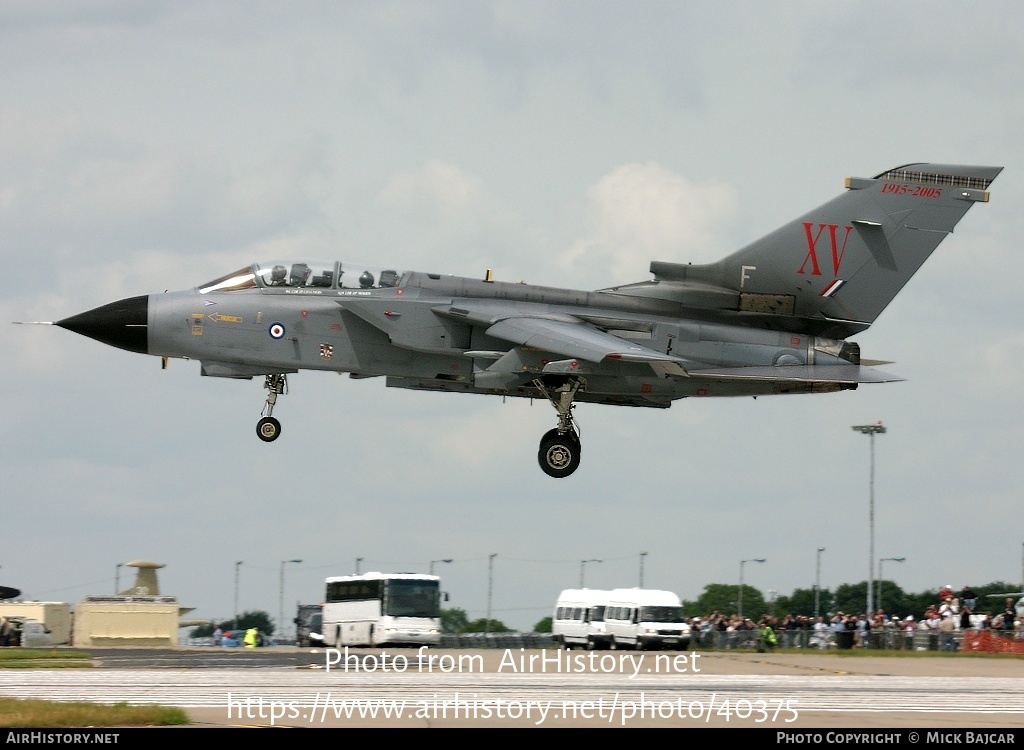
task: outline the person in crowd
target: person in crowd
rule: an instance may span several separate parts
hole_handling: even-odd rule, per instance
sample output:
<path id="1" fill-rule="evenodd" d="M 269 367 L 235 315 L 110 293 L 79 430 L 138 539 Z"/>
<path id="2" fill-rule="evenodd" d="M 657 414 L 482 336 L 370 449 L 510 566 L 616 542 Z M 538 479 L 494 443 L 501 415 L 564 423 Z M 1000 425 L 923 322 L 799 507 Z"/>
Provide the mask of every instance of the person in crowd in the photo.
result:
<path id="1" fill-rule="evenodd" d="M 868 636 L 870 628 L 870 625 L 865 614 L 862 613 L 857 617 L 855 625 L 857 632 L 857 646 L 861 648 L 869 648 L 871 644 L 870 644 Z"/>
<path id="2" fill-rule="evenodd" d="M 956 629 L 956 624 L 953 618 L 953 614 L 947 612 L 941 616 L 939 627 L 941 651 L 956 651 L 954 634 Z"/>
<path id="3" fill-rule="evenodd" d="M 972 628 L 971 616 L 973 613 L 973 608 L 966 603 L 969 601 L 973 601 L 965 598 L 961 606 L 959 615 L 960 627 L 961 630 L 966 631 Z"/>
<path id="4" fill-rule="evenodd" d="M 765 652 L 770 652 L 774 650 L 777 642 L 777 637 L 773 628 L 772 618 L 766 614 L 759 620 L 759 626 L 758 651 Z"/>
<path id="5" fill-rule="evenodd" d="M 938 611 L 934 606 L 930 606 L 926 612 L 923 625 L 928 634 L 928 650 L 939 650 L 939 632 L 941 621 Z"/>
<path id="6" fill-rule="evenodd" d="M 941 617 L 948 613 L 952 617 L 958 613 L 959 607 L 958 600 L 954 597 L 950 597 L 942 602 L 938 609 L 939 616 Z"/>
<path id="7" fill-rule="evenodd" d="M 964 586 L 960 595 L 961 604 L 970 608 L 972 611 L 976 609 L 977 600 L 977 596 L 969 586 Z"/>
<path id="8" fill-rule="evenodd" d="M 904 644 L 904 648 L 911 651 L 914 647 L 914 637 L 917 630 L 918 623 L 915 620 L 914 616 L 910 613 L 903 621 Z"/>
<path id="9" fill-rule="evenodd" d="M 829 642 L 828 634 L 829 630 L 829 626 L 824 616 L 819 616 L 813 627 L 813 643 L 820 649 L 827 649 Z"/>
<path id="10" fill-rule="evenodd" d="M 1014 632 L 1014 624 L 1016 616 L 1016 611 L 1012 597 L 1006 597 L 1004 609 L 1001 613 L 1002 623 L 1002 629 L 1004 633 L 1011 634 Z"/>

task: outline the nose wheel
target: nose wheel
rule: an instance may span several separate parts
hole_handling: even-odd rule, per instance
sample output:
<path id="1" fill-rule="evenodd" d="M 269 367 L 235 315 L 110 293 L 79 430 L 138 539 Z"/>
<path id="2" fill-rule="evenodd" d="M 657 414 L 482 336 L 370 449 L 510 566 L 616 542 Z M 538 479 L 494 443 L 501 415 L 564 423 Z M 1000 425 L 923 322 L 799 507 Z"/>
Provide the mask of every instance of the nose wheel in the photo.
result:
<path id="1" fill-rule="evenodd" d="M 558 414 L 558 427 L 548 431 L 541 439 L 538 454 L 538 461 L 542 470 L 548 475 L 555 478 L 563 478 L 572 474 L 579 466 L 581 454 L 581 442 L 575 427 L 572 414 L 574 396 L 583 385 L 583 381 L 578 378 L 572 378 L 551 389 L 540 380 L 534 381 L 535 386 L 546 396 Z"/>
<path id="2" fill-rule="evenodd" d="M 259 438 L 265 442 L 272 442 L 280 436 L 281 430 L 281 425 L 278 419 L 274 418 L 272 414 L 278 396 L 287 393 L 287 382 L 286 375 L 280 374 L 266 375 L 264 387 L 268 392 L 266 403 L 262 412 L 263 416 L 257 423 L 256 431 Z"/>

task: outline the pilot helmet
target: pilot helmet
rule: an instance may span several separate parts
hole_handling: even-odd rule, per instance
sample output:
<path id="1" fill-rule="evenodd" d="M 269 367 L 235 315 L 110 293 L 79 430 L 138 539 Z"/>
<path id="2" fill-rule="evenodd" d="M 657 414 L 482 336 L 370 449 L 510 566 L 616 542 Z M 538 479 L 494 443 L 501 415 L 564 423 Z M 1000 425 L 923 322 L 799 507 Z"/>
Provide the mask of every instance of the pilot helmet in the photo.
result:
<path id="1" fill-rule="evenodd" d="M 374 278 L 373 274 L 369 271 L 365 271 L 359 276 L 359 281 L 360 287 L 365 288 L 372 287 L 374 283 Z"/>

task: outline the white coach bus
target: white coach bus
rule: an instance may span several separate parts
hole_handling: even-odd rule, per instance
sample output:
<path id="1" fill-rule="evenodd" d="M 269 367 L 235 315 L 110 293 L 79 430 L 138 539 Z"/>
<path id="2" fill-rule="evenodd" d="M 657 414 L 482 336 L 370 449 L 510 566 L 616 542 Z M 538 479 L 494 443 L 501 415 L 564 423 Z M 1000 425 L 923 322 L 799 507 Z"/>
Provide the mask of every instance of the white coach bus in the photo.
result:
<path id="1" fill-rule="evenodd" d="M 326 643 L 338 648 L 345 646 L 423 645 L 437 645 L 441 640 L 440 608 L 441 598 L 439 576 L 418 574 L 369 572 L 365 574 L 327 578 L 323 612 L 323 636 Z"/>

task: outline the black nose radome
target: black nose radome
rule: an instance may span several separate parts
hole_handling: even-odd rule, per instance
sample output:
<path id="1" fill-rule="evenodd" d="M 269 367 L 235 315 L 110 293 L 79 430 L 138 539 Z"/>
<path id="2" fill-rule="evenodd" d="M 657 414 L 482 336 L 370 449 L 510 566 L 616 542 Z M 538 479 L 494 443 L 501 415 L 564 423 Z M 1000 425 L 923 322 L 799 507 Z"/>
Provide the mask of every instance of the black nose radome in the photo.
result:
<path id="1" fill-rule="evenodd" d="M 148 353 L 148 296 L 137 296 L 108 304 L 56 322 L 56 325 L 112 346 L 139 353 Z"/>

